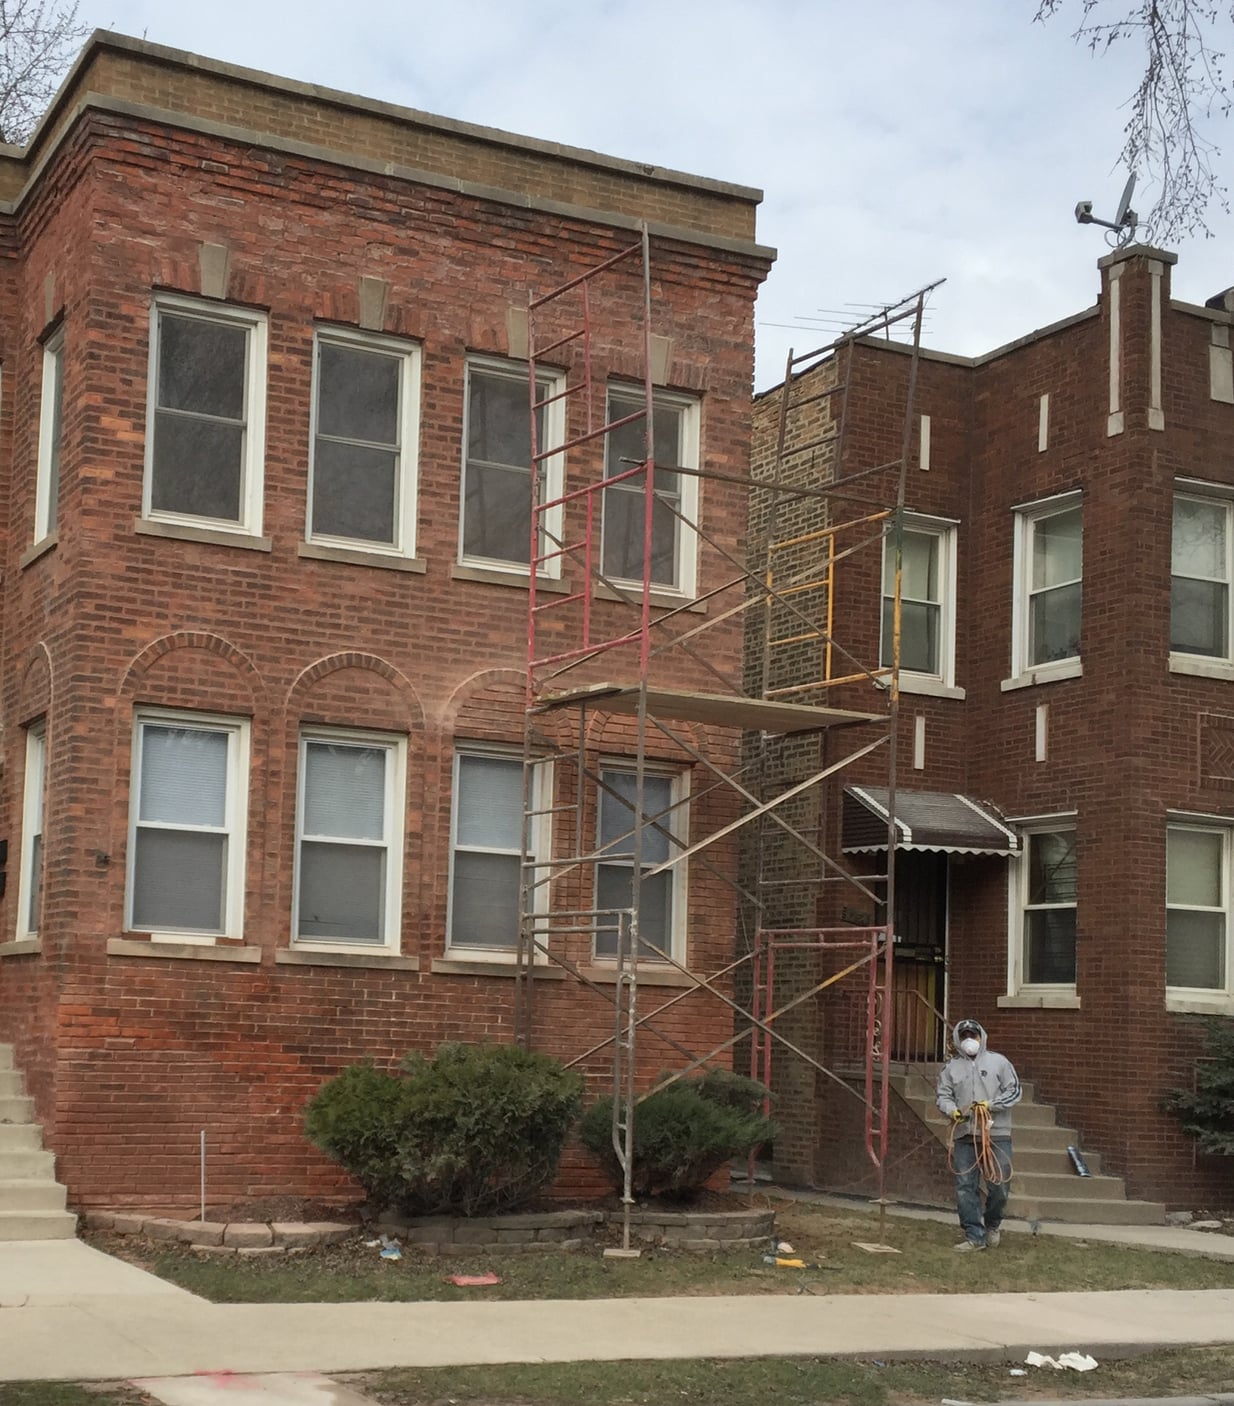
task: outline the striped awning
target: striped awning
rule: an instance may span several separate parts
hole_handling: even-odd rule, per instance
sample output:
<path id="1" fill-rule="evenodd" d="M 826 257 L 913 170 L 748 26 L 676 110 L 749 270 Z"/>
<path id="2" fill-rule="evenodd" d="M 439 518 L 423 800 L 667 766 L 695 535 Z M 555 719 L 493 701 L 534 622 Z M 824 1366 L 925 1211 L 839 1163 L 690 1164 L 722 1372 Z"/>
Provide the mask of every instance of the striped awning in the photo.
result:
<path id="1" fill-rule="evenodd" d="M 928 850 L 955 854 L 1012 856 L 1019 853 L 1018 835 L 1004 823 L 993 807 L 957 793 L 939 793 L 900 789 L 894 795 L 896 850 Z M 842 831 L 842 850 L 847 853 L 886 851 L 888 843 L 889 797 L 888 788 L 851 786 L 844 789 Z"/>

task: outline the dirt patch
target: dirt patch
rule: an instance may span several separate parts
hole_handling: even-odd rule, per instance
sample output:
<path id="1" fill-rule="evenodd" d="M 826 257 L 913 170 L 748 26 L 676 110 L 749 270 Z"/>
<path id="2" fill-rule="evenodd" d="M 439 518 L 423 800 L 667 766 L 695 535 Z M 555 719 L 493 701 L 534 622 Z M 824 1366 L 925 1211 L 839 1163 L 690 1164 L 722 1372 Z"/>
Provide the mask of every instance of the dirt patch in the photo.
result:
<path id="1" fill-rule="evenodd" d="M 280 1196 L 207 1206 L 205 1219 L 209 1222 L 222 1223 L 243 1222 L 310 1223 L 327 1221 L 359 1225 L 364 1218 L 364 1208 L 359 1202 L 342 1205 L 293 1196 Z"/>

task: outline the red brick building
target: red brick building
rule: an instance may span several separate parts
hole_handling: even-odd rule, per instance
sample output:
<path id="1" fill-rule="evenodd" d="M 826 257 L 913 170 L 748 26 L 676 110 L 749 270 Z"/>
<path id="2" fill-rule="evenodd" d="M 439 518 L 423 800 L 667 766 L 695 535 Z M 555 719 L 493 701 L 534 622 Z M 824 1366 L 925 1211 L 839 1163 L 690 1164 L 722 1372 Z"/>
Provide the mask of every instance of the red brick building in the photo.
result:
<path id="1" fill-rule="evenodd" d="M 25 151 L 0 155 L 4 780 L 8 865 L 0 949 L 0 1040 L 11 1044 L 75 1205 L 196 1205 L 203 1130 L 211 1200 L 346 1191 L 338 1171 L 303 1140 L 300 1110 L 326 1076 L 365 1056 L 386 1064 L 447 1039 L 511 1039 L 529 580 L 527 302 L 602 262 L 650 228 L 656 429 L 680 465 L 744 473 L 749 451 L 754 296 L 772 255 L 754 241 L 757 192 L 416 113 L 96 33 Z M 642 390 L 641 277 L 631 270 L 591 307 L 598 405 L 551 399 L 579 367 L 569 346 L 541 366 L 540 445 L 564 445 Z M 734 900 L 706 871 L 683 865 L 659 937 L 699 967 L 720 968 L 731 948 Z M 573 1055 L 609 1032 L 613 1014 L 571 981 L 539 981 L 536 1046 Z M 719 578 L 716 556 L 684 530 L 654 544 L 655 607 L 688 606 Z M 692 994 L 662 1022 L 667 1033 L 709 1049 L 733 1028 L 722 1004 Z M 718 481 L 689 509 L 736 553 L 745 528 L 744 490 Z M 604 530 L 606 571 L 620 579 L 642 574 L 616 489 Z M 549 464 L 559 492 L 605 475 L 605 446 L 590 440 Z M 629 725 L 600 716 L 586 743 L 619 791 Z M 723 821 L 728 803 L 703 797 L 679 815 L 680 842 Z M 740 625 L 713 633 L 713 661 L 739 672 Z M 602 941 L 573 953 L 597 984 L 612 978 Z M 689 769 L 666 757 L 659 785 L 675 794 Z M 698 725 L 696 746 L 732 750 L 728 733 Z M 605 829 L 596 796 L 582 797 L 584 825 Z M 541 594 L 574 589 L 547 564 Z M 658 1068 L 665 1051 L 652 1039 L 640 1056 Z M 620 858 L 597 881 L 621 889 Z M 664 491 L 698 495 L 682 473 Z M 699 685 L 679 664 L 673 682 Z"/>
<path id="2" fill-rule="evenodd" d="M 898 785 L 905 829 L 897 864 L 897 989 L 916 991 L 951 1019 L 975 1014 L 1003 1050 L 1134 1195 L 1180 1205 L 1229 1204 L 1234 1185 L 1227 1159 L 1203 1157 L 1160 1105 L 1165 1090 L 1191 1084 L 1205 1016 L 1234 1017 L 1234 635 L 1231 617 L 1234 527 L 1234 385 L 1231 348 L 1234 296 L 1220 295 L 1202 306 L 1176 299 L 1171 287 L 1175 256 L 1135 245 L 1100 259 L 1100 295 L 1094 307 L 977 359 L 922 352 L 906 493 Z M 854 348 L 841 471 L 898 460 L 907 349 L 867 339 Z M 837 569 L 836 614 L 865 658 L 889 663 L 890 554 L 886 545 Z M 860 866 L 886 835 L 886 818 L 874 819 L 887 761 L 870 757 L 826 798 L 836 849 Z M 826 1183 L 843 1161 L 827 1084 L 780 1111 L 793 1124 L 783 1148 L 789 1174 Z M 948 835 L 965 801 L 931 814 L 932 799 L 961 796 L 988 806 L 1010 834 Z M 820 1014 L 812 1038 L 842 1062 L 852 1032 L 838 994 Z M 756 462 L 770 463 L 780 390 L 756 403 Z M 925 1025 L 903 1033 L 898 1055 L 928 1064 L 941 1052 Z M 808 373 L 820 386 L 837 375 L 834 358 Z M 839 691 L 850 706 L 861 706 L 856 688 Z"/>

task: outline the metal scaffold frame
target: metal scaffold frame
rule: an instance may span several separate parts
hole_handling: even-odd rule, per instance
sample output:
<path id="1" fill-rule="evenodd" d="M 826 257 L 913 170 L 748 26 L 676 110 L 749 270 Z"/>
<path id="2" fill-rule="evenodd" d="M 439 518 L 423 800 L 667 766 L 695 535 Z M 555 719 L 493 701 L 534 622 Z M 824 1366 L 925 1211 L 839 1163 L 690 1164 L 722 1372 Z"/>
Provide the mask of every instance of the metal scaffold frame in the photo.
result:
<path id="1" fill-rule="evenodd" d="M 522 915 L 516 965 L 515 1030 L 521 1044 L 536 1043 L 536 990 L 551 964 L 611 1005 L 611 1032 L 567 1062 L 580 1066 L 607 1058 L 613 1098 L 613 1148 L 623 1173 L 623 1250 L 630 1253 L 634 1128 L 640 1098 L 637 1059 L 640 1035 L 655 1035 L 681 1062 L 654 1084 L 661 1089 L 750 1040 L 750 1073 L 769 1083 L 776 1044 L 851 1091 L 864 1105 L 865 1144 L 885 1200 L 889 1061 L 878 1057 L 890 1038 L 894 864 L 882 875 L 855 876 L 785 809 L 868 757 L 884 757 L 890 802 L 887 855 L 895 855 L 902 521 L 925 289 L 817 351 L 788 358 L 771 475 L 716 473 L 700 464 L 657 464 L 651 243 L 645 225 L 638 240 L 528 304 L 532 500 L 523 783 Z M 691 864 L 728 886 L 746 918 L 745 949 L 709 973 L 680 961 L 639 927 L 644 895 L 658 876 Z M 899 460 L 852 469 L 845 458 L 845 430 L 854 354 L 861 339 L 906 324 L 911 331 Z M 788 1013 L 858 972 L 866 974 L 864 1091 L 860 1094 L 775 1025 Z M 836 568 L 859 550 L 881 550 L 885 536 L 894 568 L 893 643 L 890 662 L 863 662 L 834 615 Z M 672 487 L 687 474 L 763 498 L 770 506 L 761 562 L 741 561 Z M 667 745 L 699 781 L 692 803 L 719 791 L 740 811 L 705 833 L 677 833 L 678 799 L 649 813 L 649 782 Z M 708 562 L 707 581 L 692 599 L 665 604 L 652 573 L 657 533 L 693 534 Z M 703 1053 L 692 1051 L 664 1023 L 670 1010 L 699 991 L 730 1009 L 735 1034 Z M 636 495 L 641 508 L 641 580 L 613 570 L 603 531 L 606 494 Z M 767 758 L 784 739 L 853 736 L 852 745 L 783 785 Z M 708 634 L 724 624 L 761 635 L 756 677 L 729 675 L 707 655 Z M 818 925 L 825 884 L 852 884 L 885 918 L 869 926 Z M 623 755 L 624 785 L 617 789 L 587 741 L 595 713 L 620 718 L 633 738 Z M 802 948 L 839 965 L 777 1004 L 775 954 Z M 802 435 L 798 424 L 820 397 L 793 394 L 804 373 L 830 359 L 838 372 L 822 396 L 838 407 L 824 436 Z M 757 858 L 753 883 L 707 853 L 736 834 L 751 835 Z M 617 415 L 606 387 L 614 347 L 629 361 L 633 341 L 641 374 L 637 391 L 626 385 Z M 645 1012 L 639 1009 L 639 967 L 651 962 L 683 987 Z M 770 881 L 765 860 L 770 835 L 806 858 L 801 878 Z M 721 766 L 692 737 L 695 725 L 734 729 L 732 766 Z M 775 893 L 811 893 L 815 923 L 777 925 Z M 600 865 L 616 857 L 629 873 L 628 895 L 603 904 L 596 888 Z M 810 500 L 823 526 L 776 537 L 782 508 Z M 600 835 L 603 798 L 632 819 L 626 834 Z M 641 429 L 641 457 L 613 458 L 614 434 Z M 818 659 L 812 675 L 787 678 L 779 664 L 804 653 Z M 553 410 L 567 427 L 561 442 L 542 443 L 541 420 Z M 734 974 L 749 964 L 751 1000 L 744 1005 L 730 993 Z M 599 944 L 611 966 L 600 981 L 589 967 Z M 708 680 L 707 689 L 670 687 L 682 674 Z M 572 455 L 570 481 L 548 471 Z M 557 377 L 548 393 L 541 373 L 550 366 Z"/>

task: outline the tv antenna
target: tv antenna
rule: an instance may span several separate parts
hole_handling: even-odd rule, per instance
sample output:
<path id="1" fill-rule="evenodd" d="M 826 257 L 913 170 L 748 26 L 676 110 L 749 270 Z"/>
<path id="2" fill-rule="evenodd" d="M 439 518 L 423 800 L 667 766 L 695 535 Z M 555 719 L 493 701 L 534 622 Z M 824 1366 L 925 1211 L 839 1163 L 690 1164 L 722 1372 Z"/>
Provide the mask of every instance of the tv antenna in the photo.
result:
<path id="1" fill-rule="evenodd" d="M 1134 238 L 1138 222 L 1138 216 L 1130 206 L 1136 180 L 1135 172 L 1131 172 L 1125 185 L 1113 221 L 1105 220 L 1093 215 L 1093 201 L 1079 201 L 1075 208 L 1075 218 L 1079 224 L 1096 224 L 1113 233 L 1113 239 L 1107 233 L 1106 240 L 1114 247 L 1122 247 Z"/>

